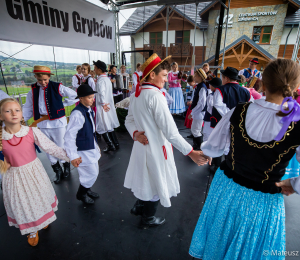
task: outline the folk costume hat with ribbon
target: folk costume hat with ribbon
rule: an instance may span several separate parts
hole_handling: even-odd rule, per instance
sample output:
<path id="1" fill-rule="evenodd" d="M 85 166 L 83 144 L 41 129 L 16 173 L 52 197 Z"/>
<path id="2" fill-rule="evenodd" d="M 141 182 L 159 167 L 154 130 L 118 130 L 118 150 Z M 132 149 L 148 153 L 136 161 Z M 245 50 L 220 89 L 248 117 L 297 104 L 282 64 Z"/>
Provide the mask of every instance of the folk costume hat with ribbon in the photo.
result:
<path id="1" fill-rule="evenodd" d="M 237 74 L 240 72 L 236 69 L 232 67 L 229 67 L 229 66 L 224 70 L 220 70 L 220 71 L 222 74 L 223 75 L 229 78 L 229 79 L 236 80 L 240 80 L 240 76 Z"/>
<path id="2" fill-rule="evenodd" d="M 258 58 L 254 58 L 248 61 L 252 62 L 256 64 L 260 64 L 258 62 Z"/>
<path id="3" fill-rule="evenodd" d="M 106 63 L 103 62 L 99 60 L 95 61 L 97 62 L 93 61 L 93 65 L 102 70 L 102 72 L 107 72 Z"/>
<path id="4" fill-rule="evenodd" d="M 141 71 L 143 72 L 142 78 L 138 84 L 137 84 L 135 93 L 135 97 L 137 97 L 140 95 L 141 91 L 140 84 L 142 84 L 142 83 L 154 69 L 166 60 L 172 57 L 171 56 L 171 55 L 162 60 L 161 61 L 160 57 L 155 53 L 151 55 L 141 67 Z"/>
<path id="5" fill-rule="evenodd" d="M 45 66 L 34 66 L 34 68 L 32 72 L 32 73 L 36 74 L 39 73 L 44 74 L 53 75 L 55 74 L 51 73 L 51 69 L 49 67 Z"/>
<path id="6" fill-rule="evenodd" d="M 207 79 L 207 75 L 203 69 L 201 68 L 200 68 L 197 70 L 196 71 L 204 81 L 205 80 Z"/>

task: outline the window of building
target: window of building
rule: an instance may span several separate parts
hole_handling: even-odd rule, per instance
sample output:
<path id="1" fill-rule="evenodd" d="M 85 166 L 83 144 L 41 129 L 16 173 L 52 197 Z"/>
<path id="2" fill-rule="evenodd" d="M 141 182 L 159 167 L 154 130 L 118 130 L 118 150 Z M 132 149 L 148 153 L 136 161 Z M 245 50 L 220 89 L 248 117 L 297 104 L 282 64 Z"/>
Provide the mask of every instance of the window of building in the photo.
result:
<path id="1" fill-rule="evenodd" d="M 176 31 L 176 36 L 175 34 L 176 40 L 175 44 L 176 43 L 190 43 L 190 31 L 188 30 L 186 31 Z"/>
<path id="2" fill-rule="evenodd" d="M 162 32 L 150 32 L 150 44 L 162 44 Z"/>
<path id="3" fill-rule="evenodd" d="M 273 26 L 255 26 L 253 30 L 253 35 L 252 39 L 255 43 L 260 44 L 270 44 L 271 40 L 271 38 Z"/>

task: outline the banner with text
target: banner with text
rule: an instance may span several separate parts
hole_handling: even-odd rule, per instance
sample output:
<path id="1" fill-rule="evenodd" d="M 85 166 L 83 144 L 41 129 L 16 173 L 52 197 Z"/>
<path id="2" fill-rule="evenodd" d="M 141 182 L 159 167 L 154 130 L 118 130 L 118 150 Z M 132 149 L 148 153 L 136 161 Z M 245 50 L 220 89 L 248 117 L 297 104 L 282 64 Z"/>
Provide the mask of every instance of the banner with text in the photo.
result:
<path id="1" fill-rule="evenodd" d="M 0 39 L 9 41 L 42 45 L 62 47 L 109 52 L 115 52 L 114 23 L 114 17 L 113 13 L 88 2 L 80 0 L 24 0 L 0 0 Z"/>

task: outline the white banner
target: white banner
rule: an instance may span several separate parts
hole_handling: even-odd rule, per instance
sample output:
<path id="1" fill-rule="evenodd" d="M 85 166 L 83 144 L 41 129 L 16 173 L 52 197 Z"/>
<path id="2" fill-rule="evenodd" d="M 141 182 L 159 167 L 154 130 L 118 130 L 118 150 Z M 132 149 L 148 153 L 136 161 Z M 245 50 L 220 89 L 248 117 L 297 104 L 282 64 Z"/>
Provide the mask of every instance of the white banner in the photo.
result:
<path id="1" fill-rule="evenodd" d="M 110 52 L 115 52 L 115 32 L 114 17 L 112 12 L 103 9 L 88 2 L 81 0 L 4 0 L 0 0 L 0 39 L 9 41 L 61 47 Z"/>

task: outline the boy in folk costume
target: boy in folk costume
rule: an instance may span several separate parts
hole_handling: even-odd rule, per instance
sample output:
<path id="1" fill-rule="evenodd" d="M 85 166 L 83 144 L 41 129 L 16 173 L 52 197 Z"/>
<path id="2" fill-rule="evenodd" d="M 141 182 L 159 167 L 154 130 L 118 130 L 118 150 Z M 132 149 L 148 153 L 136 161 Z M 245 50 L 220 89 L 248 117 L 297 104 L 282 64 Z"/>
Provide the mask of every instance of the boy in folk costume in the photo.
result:
<path id="1" fill-rule="evenodd" d="M 119 142 L 115 133 L 114 129 L 120 126 L 114 105 L 114 101 L 112 91 L 111 83 L 109 79 L 106 75 L 107 70 L 106 69 L 106 64 L 99 60 L 97 62 L 93 62 L 94 64 L 94 69 L 98 77 L 96 85 L 96 92 L 97 90 L 96 99 L 96 106 L 97 110 L 96 119 L 96 132 L 100 135 L 102 135 L 107 145 L 107 147 L 102 151 L 105 152 L 114 151 L 119 148 Z"/>
<path id="2" fill-rule="evenodd" d="M 249 91 L 238 84 L 237 80 L 241 79 L 238 75 L 238 70 L 232 67 L 228 67 L 224 70 L 221 70 L 222 78 L 222 83 L 223 85 L 215 89 L 215 92 L 213 96 L 213 103 L 211 121 L 211 127 L 214 129 L 223 116 L 233 108 L 237 106 L 238 103 L 252 101 L 253 99 Z M 211 172 L 214 174 L 220 165 L 222 156 L 213 158 L 211 168 Z M 227 150 L 225 154 L 229 153 Z"/>
<path id="3" fill-rule="evenodd" d="M 196 88 L 195 91 L 191 107 L 192 112 L 191 113 L 188 118 L 193 120 L 191 127 L 191 131 L 193 136 L 193 148 L 196 150 L 200 150 L 201 143 L 203 142 L 203 137 L 201 132 L 202 130 L 203 121 L 204 117 L 207 107 L 206 103 L 206 99 L 210 91 L 207 87 L 204 82 L 207 77 L 205 72 L 204 70 L 200 68 L 200 69 L 196 70 L 194 77 L 195 82 L 198 83 Z"/>
<path id="4" fill-rule="evenodd" d="M 76 102 L 75 98 L 77 95 L 75 91 L 69 88 L 64 86 L 60 83 L 51 81 L 49 76 L 53 75 L 49 67 L 43 66 L 34 66 L 33 72 L 37 81 L 36 83 L 31 85 L 31 89 L 27 95 L 26 102 L 23 108 L 23 114 L 26 121 L 33 117 L 41 131 L 52 141 L 58 146 L 63 148 L 64 137 L 66 129 L 65 128 L 67 124 L 67 120 L 65 116 L 65 110 L 64 106 L 68 106 L 72 105 Z M 47 155 L 49 160 L 56 175 L 55 183 L 58 184 L 63 176 L 65 178 L 70 175 L 70 163 L 62 160 L 61 161 L 64 167 L 64 171 L 63 171 L 58 159 L 48 154 Z M 63 97 L 69 97 L 69 99 L 66 98 L 63 102 Z"/>
<path id="5" fill-rule="evenodd" d="M 132 214 L 142 216 L 142 225 L 149 226 L 157 226 L 164 223 L 166 219 L 155 216 L 159 201 L 165 207 L 171 207 L 170 198 L 177 195 L 180 191 L 176 168 L 173 154 L 172 145 L 186 155 L 190 156 L 192 160 L 199 165 L 204 162 L 199 160 L 201 151 L 194 151 L 191 145 L 185 141 L 183 137 L 179 134 L 177 127 L 170 112 L 165 98 L 160 90 L 167 81 L 167 77 L 170 66 L 167 60 L 170 56 L 162 61 L 156 54 L 152 54 L 149 58 L 142 66 L 143 76 L 141 82 L 146 81 L 137 87 L 135 94 L 130 97 L 130 104 L 128 114 L 126 118 L 125 125 L 130 134 L 135 141 L 133 147 L 130 160 L 126 174 L 124 186 L 130 189 L 138 199 L 131 211 Z"/>
<path id="6" fill-rule="evenodd" d="M 142 77 L 143 73 L 141 70 L 141 63 L 138 63 L 136 67 L 136 71 L 134 72 L 132 77 L 133 83 L 133 84 L 132 88 L 131 93 L 134 93 L 136 91 L 136 87 L 140 81 L 141 77 Z"/>
<path id="7" fill-rule="evenodd" d="M 99 171 L 98 161 L 100 158 L 100 150 L 95 137 L 94 113 L 91 107 L 94 101 L 94 94 L 97 93 L 91 87 L 86 84 L 84 84 L 79 87 L 77 92 L 80 103 L 75 107 L 71 113 L 69 122 L 64 140 L 64 147 L 73 166 L 78 168 L 80 183 L 76 198 L 87 204 L 94 204 L 93 198 L 98 198 L 99 196 L 97 193 L 90 191 L 97 178 Z"/>
<path id="8" fill-rule="evenodd" d="M 247 83 L 249 81 L 251 77 L 256 76 L 260 81 L 262 78 L 261 72 L 256 69 L 257 65 L 259 65 L 258 58 L 254 58 L 250 60 L 249 61 L 249 68 L 244 69 L 239 71 L 239 75 L 244 75 L 246 79 Z"/>
<path id="9" fill-rule="evenodd" d="M 77 65 L 76 68 L 77 74 L 73 75 L 72 80 L 72 84 L 73 90 L 78 90 L 76 89 L 80 86 L 82 78 L 83 78 L 83 75 L 81 73 L 81 65 Z"/>

